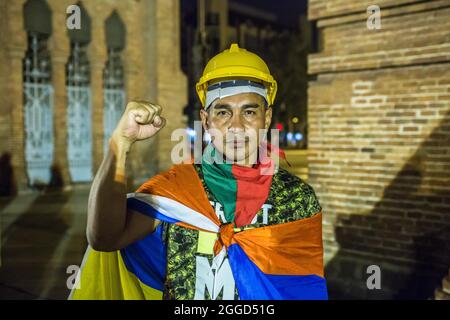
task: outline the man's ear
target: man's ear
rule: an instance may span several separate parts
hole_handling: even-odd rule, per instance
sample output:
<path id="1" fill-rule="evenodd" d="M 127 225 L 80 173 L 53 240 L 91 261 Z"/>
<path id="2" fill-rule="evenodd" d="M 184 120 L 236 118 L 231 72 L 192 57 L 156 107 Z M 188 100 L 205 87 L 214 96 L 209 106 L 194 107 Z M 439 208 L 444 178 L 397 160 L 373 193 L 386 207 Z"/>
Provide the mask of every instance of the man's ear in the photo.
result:
<path id="1" fill-rule="evenodd" d="M 206 131 L 208 130 L 208 123 L 207 125 L 208 117 L 208 112 L 206 110 L 202 109 L 200 111 L 200 117 L 202 124 L 203 129 Z"/>
<path id="2" fill-rule="evenodd" d="M 266 109 L 265 114 L 265 129 L 268 129 L 270 126 L 272 118 L 272 107 L 270 106 Z"/>

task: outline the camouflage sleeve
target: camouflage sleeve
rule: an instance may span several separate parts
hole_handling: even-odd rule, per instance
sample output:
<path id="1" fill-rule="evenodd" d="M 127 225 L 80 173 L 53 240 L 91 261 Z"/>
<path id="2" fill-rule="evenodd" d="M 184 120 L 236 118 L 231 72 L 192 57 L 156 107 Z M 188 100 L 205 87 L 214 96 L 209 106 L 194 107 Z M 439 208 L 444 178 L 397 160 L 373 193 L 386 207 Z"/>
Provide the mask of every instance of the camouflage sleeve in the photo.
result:
<path id="1" fill-rule="evenodd" d="M 270 200 L 275 205 L 270 219 L 269 217 L 269 224 L 287 222 L 310 217 L 321 211 L 321 207 L 312 187 L 296 176 L 284 169 L 280 169 L 273 179 Z"/>
<path id="2" fill-rule="evenodd" d="M 315 193 L 313 188 L 308 184 L 303 182 L 303 187 L 305 190 L 305 196 L 303 200 L 303 204 L 308 217 L 310 217 L 320 212 L 322 209 L 320 205 L 317 197 Z"/>

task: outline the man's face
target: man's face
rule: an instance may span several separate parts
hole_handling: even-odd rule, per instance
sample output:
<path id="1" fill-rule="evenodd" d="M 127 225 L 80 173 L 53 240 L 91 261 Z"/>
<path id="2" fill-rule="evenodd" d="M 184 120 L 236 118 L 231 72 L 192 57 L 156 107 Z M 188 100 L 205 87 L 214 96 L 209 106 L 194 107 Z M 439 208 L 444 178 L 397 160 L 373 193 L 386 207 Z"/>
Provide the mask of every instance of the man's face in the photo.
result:
<path id="1" fill-rule="evenodd" d="M 265 99 L 256 93 L 243 93 L 219 99 L 216 99 L 206 111 L 202 109 L 200 115 L 204 129 L 209 132 L 212 138 L 212 142 L 217 150 L 229 161 L 243 165 L 250 165 L 254 164 L 258 152 L 259 140 L 259 129 L 268 129 L 270 125 L 272 114 L 272 109 L 265 107 Z"/>

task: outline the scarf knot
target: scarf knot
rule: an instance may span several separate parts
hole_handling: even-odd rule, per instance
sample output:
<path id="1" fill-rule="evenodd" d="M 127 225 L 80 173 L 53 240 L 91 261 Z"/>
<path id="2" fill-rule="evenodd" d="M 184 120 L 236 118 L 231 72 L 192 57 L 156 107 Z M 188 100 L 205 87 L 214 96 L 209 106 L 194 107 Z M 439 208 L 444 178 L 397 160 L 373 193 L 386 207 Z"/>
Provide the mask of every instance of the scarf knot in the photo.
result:
<path id="1" fill-rule="evenodd" d="M 221 225 L 219 231 L 218 238 L 215 243 L 214 246 L 214 255 L 218 255 L 222 249 L 223 245 L 227 248 L 231 245 L 232 239 L 234 235 L 234 228 L 233 223 L 227 223 Z"/>

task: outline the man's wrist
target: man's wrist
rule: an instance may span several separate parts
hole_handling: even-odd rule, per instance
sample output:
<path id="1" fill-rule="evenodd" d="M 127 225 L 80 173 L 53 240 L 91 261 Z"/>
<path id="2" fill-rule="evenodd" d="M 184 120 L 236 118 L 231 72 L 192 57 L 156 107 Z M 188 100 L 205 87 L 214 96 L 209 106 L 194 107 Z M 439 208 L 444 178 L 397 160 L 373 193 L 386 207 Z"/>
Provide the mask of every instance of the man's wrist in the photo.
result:
<path id="1" fill-rule="evenodd" d="M 115 180 L 119 182 L 125 182 L 126 178 L 126 174 L 125 172 L 127 155 L 131 148 L 132 143 L 127 141 L 123 139 L 118 138 L 114 132 L 109 141 L 109 147 L 115 158 Z"/>
<path id="2" fill-rule="evenodd" d="M 109 141 L 109 143 L 110 147 L 114 154 L 117 158 L 121 158 L 125 156 L 129 152 L 131 148 L 132 142 L 126 139 L 120 137 L 120 135 L 116 132 L 114 132 L 111 137 Z"/>

